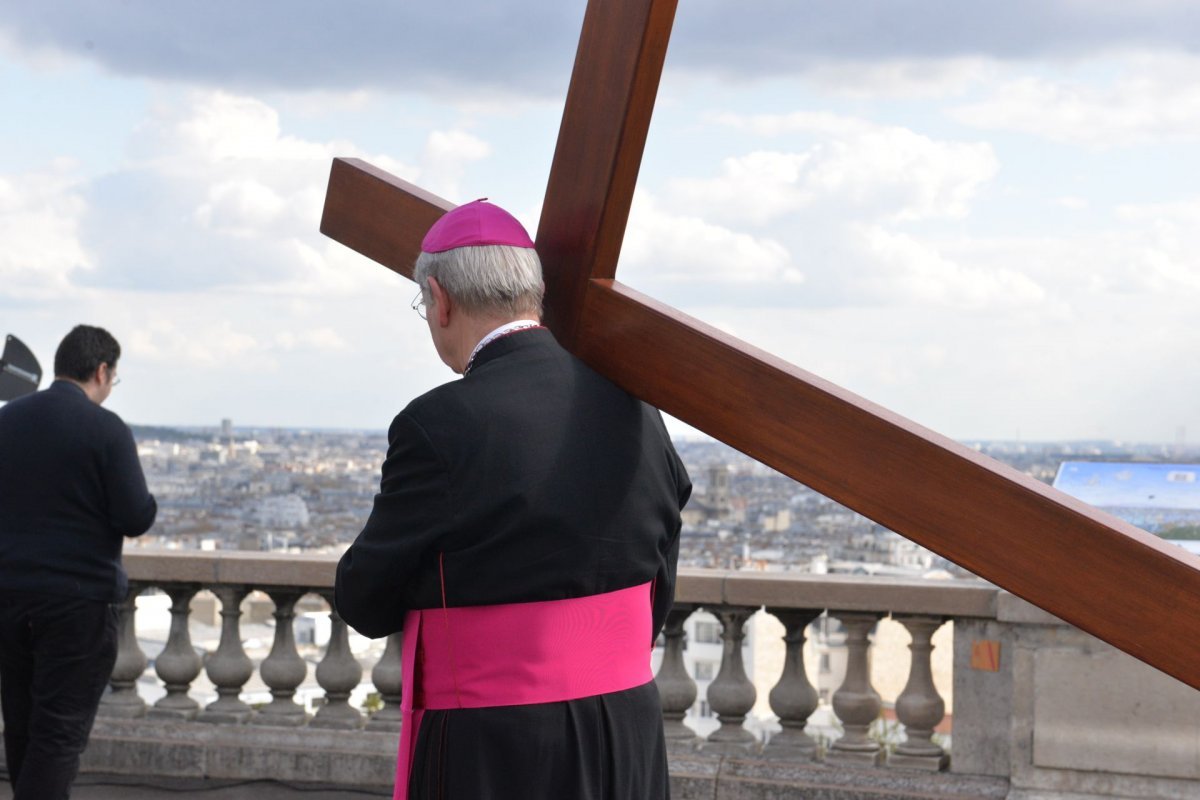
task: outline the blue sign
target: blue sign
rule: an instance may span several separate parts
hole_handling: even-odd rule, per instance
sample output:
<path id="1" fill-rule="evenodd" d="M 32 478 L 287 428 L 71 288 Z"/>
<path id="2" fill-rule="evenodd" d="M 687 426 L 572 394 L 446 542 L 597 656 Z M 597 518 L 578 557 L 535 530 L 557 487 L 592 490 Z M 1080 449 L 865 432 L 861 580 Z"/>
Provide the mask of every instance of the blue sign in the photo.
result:
<path id="1" fill-rule="evenodd" d="M 1200 464 L 1182 464 L 1068 461 L 1061 464 L 1053 484 L 1055 488 L 1151 532 L 1170 526 L 1200 524 Z"/>

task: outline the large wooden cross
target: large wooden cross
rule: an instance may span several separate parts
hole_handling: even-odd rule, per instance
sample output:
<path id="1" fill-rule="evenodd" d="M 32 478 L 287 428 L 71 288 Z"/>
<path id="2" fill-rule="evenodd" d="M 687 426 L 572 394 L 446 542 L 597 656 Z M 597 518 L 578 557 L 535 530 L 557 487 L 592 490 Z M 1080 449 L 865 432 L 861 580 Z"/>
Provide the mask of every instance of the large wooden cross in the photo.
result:
<path id="1" fill-rule="evenodd" d="M 616 267 L 678 0 L 589 0 L 536 239 L 546 278 L 546 321 L 561 343 L 613 382 L 680 419 L 1194 687 L 1200 687 L 1200 558 L 899 416 L 616 282 Z M 334 160 L 320 231 L 409 278 L 424 233 L 452 204 L 356 159 Z"/>

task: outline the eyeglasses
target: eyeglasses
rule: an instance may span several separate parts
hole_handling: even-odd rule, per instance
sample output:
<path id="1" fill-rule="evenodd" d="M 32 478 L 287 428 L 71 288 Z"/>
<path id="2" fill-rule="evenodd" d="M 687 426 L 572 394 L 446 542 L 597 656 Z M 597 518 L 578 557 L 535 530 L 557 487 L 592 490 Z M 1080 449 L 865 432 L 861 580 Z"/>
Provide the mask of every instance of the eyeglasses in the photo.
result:
<path id="1" fill-rule="evenodd" d="M 413 300 L 410 306 L 418 315 L 422 320 L 426 320 L 426 304 L 424 299 L 423 290 L 419 290 L 416 296 Z"/>

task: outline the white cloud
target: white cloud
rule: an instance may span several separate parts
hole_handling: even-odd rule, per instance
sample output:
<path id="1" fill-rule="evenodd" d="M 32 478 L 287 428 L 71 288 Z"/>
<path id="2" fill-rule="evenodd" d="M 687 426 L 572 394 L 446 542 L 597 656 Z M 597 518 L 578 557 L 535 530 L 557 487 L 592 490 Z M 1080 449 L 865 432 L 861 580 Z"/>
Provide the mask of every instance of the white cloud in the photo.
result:
<path id="1" fill-rule="evenodd" d="M 1177 203 L 1126 205 L 1101 218 L 1096 227 L 1057 235 L 965 238 L 945 244 L 943 251 L 953 260 L 995 270 L 1019 269 L 1023 274 L 1034 277 L 1047 294 L 1048 309 L 1061 316 L 1077 320 L 1098 302 L 1126 303 L 1130 308 L 1157 305 L 1165 310 L 1195 304 L 1200 297 L 1200 196 Z"/>
<path id="2" fill-rule="evenodd" d="M 285 332 L 277 334 L 274 338 L 274 344 L 277 348 L 288 351 L 303 348 L 322 353 L 335 353 L 348 351 L 349 346 L 345 339 L 332 328 L 327 327 L 300 331 L 299 333 Z"/>
<path id="3" fill-rule="evenodd" d="M 366 293 L 304 298 L 279 292 L 228 291 L 219 289 L 156 293 L 150 302 L 144 292 L 108 291 L 81 296 L 59 311 L 60 321 L 41 338 L 35 319 L 28 314 L 11 328 L 42 354 L 50 353 L 67 320 L 82 320 L 106 326 L 123 344 L 122 385 L 109 404 L 129 422 L 195 424 L 231 416 L 244 424 L 372 427 L 382 430 L 408 399 L 452 377 L 435 354 L 425 324 L 408 308 L 409 282 L 378 268 L 370 271 L 391 277 Z"/>
<path id="4" fill-rule="evenodd" d="M 890 231 L 878 226 L 851 226 L 848 232 L 851 242 L 861 250 L 861 259 L 870 265 L 859 280 L 856 293 L 865 298 L 888 299 L 895 303 L 913 303 L 967 309 L 1041 304 L 1047 297 L 1046 291 L 1028 276 L 1015 270 L 976 265 L 967 266 L 947 257 L 933 247 L 910 235 Z"/>
<path id="5" fill-rule="evenodd" d="M 718 113 L 710 115 L 712 122 L 747 131 L 759 136 L 770 137 L 799 132 L 820 134 L 833 137 L 857 137 L 878 130 L 880 126 L 864 119 L 822 111 L 799 111 L 782 114 L 768 114 L 746 115 L 730 113 Z"/>
<path id="6" fill-rule="evenodd" d="M 1088 208 L 1089 204 L 1088 198 L 1070 195 L 1055 197 L 1055 202 L 1064 208 L 1074 211 L 1079 211 Z"/>
<path id="7" fill-rule="evenodd" d="M 268 356 L 260 339 L 240 329 L 233 321 L 196 314 L 184 316 L 168 315 L 152 310 L 143 317 L 127 336 L 126 350 L 133 357 L 148 364 L 163 363 L 188 364 L 200 369 L 235 367 L 239 371 L 252 371 L 275 368 L 275 363 Z"/>
<path id="8" fill-rule="evenodd" d="M 903 128 L 832 113 L 800 113 L 748 116 L 725 114 L 710 116 L 710 120 L 761 137 L 777 138 L 799 146 L 793 150 L 757 150 L 722 160 L 716 176 L 673 181 L 661 201 L 635 203 L 626 253 L 633 255 L 634 278 L 667 290 L 664 299 L 684 305 L 722 301 L 729 305 L 766 307 L 855 305 L 958 308 L 1021 307 L 1046 301 L 1045 289 L 1018 269 L 977 263 L 945 253 L 935 236 L 899 230 L 919 221 L 957 220 L 967 215 L 978 191 L 999 169 L 990 145 L 936 140 Z M 801 291 L 787 291 L 785 285 L 801 274 L 807 279 Z M 660 274 L 679 275 L 674 287 Z M 741 276 L 742 286 L 730 287 L 732 276 Z"/>
<path id="9" fill-rule="evenodd" d="M 695 198 L 729 217 L 760 225 L 807 208 L 827 216 L 883 219 L 897 221 L 964 216 L 973 197 L 995 175 L 1000 165 L 989 144 L 938 141 L 901 127 L 875 124 L 861 119 L 825 113 L 798 112 L 793 114 L 744 116 L 725 114 L 714 117 L 716 122 L 763 136 L 807 135 L 816 140 L 798 152 L 758 151 L 725 160 L 717 178 L 678 181 L 675 196 Z"/>
<path id="10" fill-rule="evenodd" d="M 1076 78 L 1019 77 L 1002 83 L 987 98 L 951 109 L 951 116 L 964 124 L 986 129 L 1015 131 L 1069 144 L 1098 148 L 1200 140 L 1200 56 L 1172 53 L 1151 55 L 1140 52 L 1117 61 L 1118 76 L 1114 79 L 1087 75 L 1088 62 L 1079 65 Z"/>
<path id="11" fill-rule="evenodd" d="M 652 277 L 655 282 L 676 282 L 730 284 L 797 284 L 805 280 L 802 272 L 793 265 L 787 249 L 780 243 L 768 237 L 758 237 L 736 231 L 691 215 L 667 211 L 653 195 L 640 190 L 636 195 L 622 254 L 622 262 Z"/>
<path id="12" fill-rule="evenodd" d="M 812 157 L 812 153 L 790 153 L 759 151 L 740 156 L 725 158 L 721 164 L 720 174 L 714 178 L 680 179 L 672 183 L 670 197 L 676 205 L 683 205 L 688 201 L 724 219 L 762 226 L 813 204 L 813 192 L 805 183 L 805 170 Z"/>
<path id="13" fill-rule="evenodd" d="M 132 136 L 126 164 L 87 187 L 90 206 L 82 236 L 97 268 L 86 278 L 91 285 L 157 290 L 215 286 L 270 286 L 288 291 L 333 292 L 361 289 L 367 284 L 328 261 L 339 250 L 317 231 L 332 157 L 357 155 L 409 180 L 417 179 L 421 170 L 386 157 L 370 156 L 344 141 L 310 141 L 284 132 L 276 110 L 259 99 L 221 92 L 192 92 L 181 102 L 162 102 Z M 450 135 L 438 155 L 443 164 L 452 162 L 456 140 Z"/>
<path id="14" fill-rule="evenodd" d="M 1124 437 L 1137 441 L 1170 441 L 1180 423 L 1194 432 L 1197 419 L 1194 398 L 1200 390 L 1198 372 L 1187 368 L 1200 345 L 1200 332 L 1190 323 L 1194 306 L 1181 303 L 1130 308 L 1127 298 L 1095 297 L 1072 318 L 1045 317 L 1040 308 L 929 314 L 915 314 L 908 308 L 751 309 L 710 307 L 687 309 L 753 344 L 908 418 L 953 437 L 1043 440 Z"/>
<path id="15" fill-rule="evenodd" d="M 90 267 L 92 259 L 80 243 L 78 234 L 79 220 L 88 209 L 69 162 L 60 162 L 48 170 L 8 176 L 0 175 L 0 269 L 0 298 L 36 301 L 53 300 L 69 289 L 73 276 Z"/>
<path id="16" fill-rule="evenodd" d="M 203 226 L 217 232 L 226 232 L 234 236 L 251 237 L 278 219 L 285 211 L 287 204 L 284 198 L 271 187 L 251 178 L 221 182 L 208 187 L 208 201 L 197 208 L 196 219 Z"/>
<path id="17" fill-rule="evenodd" d="M 464 131 L 451 130 L 453 131 L 435 131 L 430 134 L 425 151 L 425 159 L 432 164 L 438 164 L 445 162 L 456 164 L 465 160 L 477 160 L 491 155 L 491 148 L 487 143 Z"/>
<path id="18" fill-rule="evenodd" d="M 804 80 L 826 92 L 859 99 L 937 99 L 958 95 L 992 75 L 996 69 L 995 61 L 978 57 L 948 57 L 944 58 L 920 58 L 872 60 L 820 60 L 814 63 L 804 75 Z"/>
<path id="19" fill-rule="evenodd" d="M 1127 282 L 1148 291 L 1159 293 L 1184 293 L 1188 295 L 1200 295 L 1200 198 L 1189 202 L 1122 206 L 1117 209 L 1117 218 L 1134 227 L 1135 235 L 1123 258 Z"/>
<path id="20" fill-rule="evenodd" d="M 210 163 L 241 159 L 276 161 L 322 157 L 327 153 L 327 146 L 282 135 L 278 114 L 274 109 L 258 99 L 217 91 L 195 93 L 187 117 L 173 121 L 174 140 L 167 143 L 175 151 L 195 155 Z"/>
<path id="21" fill-rule="evenodd" d="M 456 197 L 460 195 L 459 184 L 469 163 L 487 158 L 492 154 L 492 148 L 487 142 L 463 130 L 435 130 L 429 135 L 422 155 L 420 177 L 423 188 L 443 197 Z"/>

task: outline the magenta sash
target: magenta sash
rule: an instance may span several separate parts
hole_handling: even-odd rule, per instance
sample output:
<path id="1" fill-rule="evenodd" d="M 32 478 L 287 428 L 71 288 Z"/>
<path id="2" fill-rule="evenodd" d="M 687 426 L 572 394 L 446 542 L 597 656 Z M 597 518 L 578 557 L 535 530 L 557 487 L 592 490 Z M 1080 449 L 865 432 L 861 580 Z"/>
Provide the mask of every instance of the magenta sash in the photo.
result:
<path id="1" fill-rule="evenodd" d="M 651 681 L 651 582 L 630 588 L 581 598 L 487 606 L 414 610 L 405 614 L 403 650 L 402 726 L 394 800 L 407 800 L 409 780 L 421 718 L 425 709 L 477 708 L 565 701 L 634 688 Z"/>

